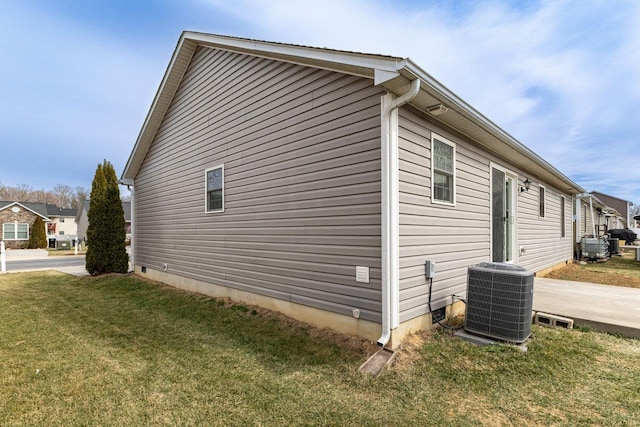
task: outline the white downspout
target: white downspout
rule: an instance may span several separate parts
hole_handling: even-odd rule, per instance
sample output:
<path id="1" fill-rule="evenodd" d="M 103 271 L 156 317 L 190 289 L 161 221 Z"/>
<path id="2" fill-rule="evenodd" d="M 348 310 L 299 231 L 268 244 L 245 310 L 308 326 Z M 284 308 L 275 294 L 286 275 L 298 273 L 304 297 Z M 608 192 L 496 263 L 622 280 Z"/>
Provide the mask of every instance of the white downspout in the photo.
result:
<path id="1" fill-rule="evenodd" d="M 581 204 L 582 196 L 583 195 L 579 194 L 575 196 L 575 220 L 576 222 L 574 239 L 577 244 L 581 241 L 581 235 L 582 231 L 581 224 L 581 210 L 582 202 Z"/>
<path id="2" fill-rule="evenodd" d="M 399 322 L 399 199 L 398 124 L 397 109 L 411 100 L 418 94 L 420 87 L 420 79 L 411 80 L 410 89 L 401 97 L 394 99 L 390 93 L 381 98 L 381 195 L 382 249 L 381 253 L 382 281 L 382 333 L 377 342 L 379 346 L 384 346 L 389 342 L 391 335 L 391 330 L 398 326 Z"/>
<path id="3" fill-rule="evenodd" d="M 120 179 L 119 184 L 127 186 L 127 188 L 130 192 L 130 218 L 131 228 L 130 251 L 129 262 L 131 265 L 131 271 L 135 271 L 135 220 L 134 216 L 135 208 L 135 181 L 132 179 Z"/>
<path id="4" fill-rule="evenodd" d="M 135 271 L 135 224 L 134 218 L 135 206 L 135 186 L 133 183 L 128 186 L 130 193 L 130 229 L 131 233 L 130 242 L 130 254 L 129 261 L 131 265 L 131 271 Z"/>
<path id="5" fill-rule="evenodd" d="M 594 237 L 598 237 L 596 235 L 596 230 L 594 218 L 593 201 L 592 197 L 590 197 L 589 200 L 591 215 L 592 234 Z"/>

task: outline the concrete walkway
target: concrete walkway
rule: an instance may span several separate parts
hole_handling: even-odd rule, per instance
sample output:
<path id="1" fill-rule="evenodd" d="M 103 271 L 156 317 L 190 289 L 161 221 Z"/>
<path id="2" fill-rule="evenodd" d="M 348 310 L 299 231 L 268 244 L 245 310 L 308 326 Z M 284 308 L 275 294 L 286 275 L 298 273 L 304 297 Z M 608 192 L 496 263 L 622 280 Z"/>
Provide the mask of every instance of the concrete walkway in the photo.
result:
<path id="1" fill-rule="evenodd" d="M 640 338 L 640 289 L 543 278 L 535 278 L 534 289 L 533 310 L 570 318 L 574 320 L 574 324 L 582 326 L 588 326 L 601 331 L 616 333 L 631 337 Z"/>

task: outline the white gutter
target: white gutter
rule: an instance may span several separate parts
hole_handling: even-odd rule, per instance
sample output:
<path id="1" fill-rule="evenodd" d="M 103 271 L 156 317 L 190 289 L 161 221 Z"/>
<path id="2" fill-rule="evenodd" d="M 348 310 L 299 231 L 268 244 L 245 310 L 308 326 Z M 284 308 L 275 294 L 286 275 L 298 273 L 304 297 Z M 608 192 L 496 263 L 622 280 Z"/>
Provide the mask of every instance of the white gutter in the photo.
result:
<path id="1" fill-rule="evenodd" d="M 423 81 L 426 91 L 430 89 L 436 93 L 435 97 L 449 108 L 456 110 L 464 117 L 484 130 L 512 149 L 529 159 L 542 168 L 550 172 L 554 176 L 569 187 L 576 190 L 576 192 L 586 192 L 583 189 L 545 160 L 495 124 L 454 93 L 412 61 L 407 57 L 405 69 L 414 76 Z"/>
<path id="2" fill-rule="evenodd" d="M 420 87 L 420 79 L 411 80 L 410 89 L 399 98 L 393 99 L 393 95 L 387 94 L 381 98 L 381 182 L 382 262 L 382 333 L 377 342 L 381 347 L 390 342 L 391 330 L 399 326 L 399 184 L 398 139 L 398 120 L 397 109 L 413 99 L 418 94 Z"/>

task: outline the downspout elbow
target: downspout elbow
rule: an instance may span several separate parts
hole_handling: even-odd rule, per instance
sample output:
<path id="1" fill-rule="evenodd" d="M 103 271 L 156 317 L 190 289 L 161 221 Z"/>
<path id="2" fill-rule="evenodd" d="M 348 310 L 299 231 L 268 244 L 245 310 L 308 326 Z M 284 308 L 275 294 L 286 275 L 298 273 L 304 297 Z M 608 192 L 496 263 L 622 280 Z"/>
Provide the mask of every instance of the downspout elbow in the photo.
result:
<path id="1" fill-rule="evenodd" d="M 409 102 L 415 98 L 419 92 L 420 86 L 420 79 L 416 79 L 411 81 L 409 90 L 403 95 L 396 99 L 391 103 L 389 104 L 389 108 L 387 113 L 392 113 L 390 112 Z"/>

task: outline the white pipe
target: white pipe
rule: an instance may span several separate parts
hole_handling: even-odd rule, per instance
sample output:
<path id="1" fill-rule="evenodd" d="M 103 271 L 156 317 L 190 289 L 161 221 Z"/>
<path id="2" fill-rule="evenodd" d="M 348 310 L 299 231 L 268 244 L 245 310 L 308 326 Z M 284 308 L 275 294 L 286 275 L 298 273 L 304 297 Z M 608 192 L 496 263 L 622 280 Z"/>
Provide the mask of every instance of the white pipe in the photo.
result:
<path id="1" fill-rule="evenodd" d="M 135 243 L 134 232 L 135 223 L 134 219 L 135 203 L 135 187 L 132 182 L 128 187 L 130 191 L 130 229 L 131 233 L 130 242 L 130 252 L 129 261 L 131 265 L 131 270 L 135 272 L 135 262 L 134 253 L 135 255 L 134 247 Z"/>
<path id="2" fill-rule="evenodd" d="M 395 99 L 389 94 L 382 97 L 381 104 L 381 199 L 382 207 L 381 211 L 382 233 L 382 333 L 377 342 L 382 347 L 389 342 L 392 329 L 398 326 L 399 320 L 399 217 L 398 126 L 397 109 L 411 100 L 418 94 L 420 87 L 420 80 L 416 79 L 411 82 L 410 88 L 404 95 Z"/>
<path id="3" fill-rule="evenodd" d="M 597 238 L 596 234 L 596 231 L 594 217 L 593 203 L 593 199 L 589 197 L 589 201 L 591 214 L 592 235 Z"/>
<path id="4" fill-rule="evenodd" d="M 5 243 L 2 239 L 0 242 L 0 270 L 1 274 L 6 272 L 6 267 L 5 248 Z"/>

